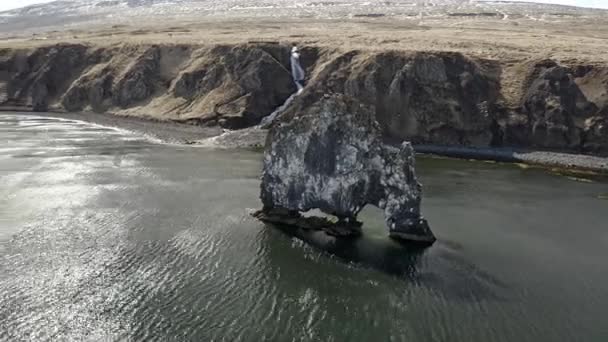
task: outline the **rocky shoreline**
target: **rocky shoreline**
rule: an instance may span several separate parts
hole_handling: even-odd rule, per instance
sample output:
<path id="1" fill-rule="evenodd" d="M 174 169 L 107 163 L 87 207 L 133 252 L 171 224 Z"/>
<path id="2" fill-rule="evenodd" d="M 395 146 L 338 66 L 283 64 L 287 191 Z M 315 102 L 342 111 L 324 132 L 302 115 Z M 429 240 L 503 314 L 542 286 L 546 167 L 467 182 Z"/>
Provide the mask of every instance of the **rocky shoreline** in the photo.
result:
<path id="1" fill-rule="evenodd" d="M 233 131 L 172 122 L 155 121 L 134 117 L 125 117 L 102 113 L 73 113 L 51 112 L 37 113 L 29 111 L 12 110 L 8 108 L 0 108 L 0 113 L 7 112 L 33 116 L 54 117 L 69 120 L 76 120 L 130 131 L 165 143 L 190 145 L 206 148 L 236 148 L 260 150 L 264 146 L 268 131 L 259 127 L 254 127 Z M 417 154 L 463 159 L 485 160 L 509 163 L 519 163 L 550 168 L 568 169 L 574 171 L 588 171 L 608 175 L 608 158 L 588 155 L 550 151 L 517 149 L 509 148 L 474 148 L 418 144 L 414 146 Z"/>

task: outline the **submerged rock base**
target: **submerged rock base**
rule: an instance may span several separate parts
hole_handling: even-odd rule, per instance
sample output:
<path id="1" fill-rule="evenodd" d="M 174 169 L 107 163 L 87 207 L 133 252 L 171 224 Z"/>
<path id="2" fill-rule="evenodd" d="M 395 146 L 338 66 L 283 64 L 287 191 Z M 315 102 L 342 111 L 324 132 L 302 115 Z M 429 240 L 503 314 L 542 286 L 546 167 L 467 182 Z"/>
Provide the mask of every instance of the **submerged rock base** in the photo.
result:
<path id="1" fill-rule="evenodd" d="M 309 231 L 323 231 L 328 235 L 340 238 L 355 238 L 362 235 L 362 227 L 363 223 L 359 221 L 340 221 L 334 222 L 327 218 L 314 216 L 304 216 L 298 212 L 295 212 L 284 209 L 272 209 L 266 210 L 262 209 L 252 213 L 252 216 L 263 222 L 272 224 L 288 226 Z M 429 245 L 436 241 L 425 221 L 423 225 L 412 227 L 413 233 L 407 233 L 395 231 L 389 233 L 389 237 L 401 241 L 419 243 L 423 245 Z"/>
<path id="2" fill-rule="evenodd" d="M 342 221 L 334 222 L 326 218 L 313 216 L 309 217 L 304 216 L 297 212 L 287 210 L 278 208 L 260 210 L 255 212 L 251 215 L 266 223 L 278 224 L 295 227 L 306 230 L 318 230 L 323 231 L 329 235 L 337 237 L 357 237 L 361 235 L 361 231 L 362 223 L 357 221 L 350 222 Z"/>

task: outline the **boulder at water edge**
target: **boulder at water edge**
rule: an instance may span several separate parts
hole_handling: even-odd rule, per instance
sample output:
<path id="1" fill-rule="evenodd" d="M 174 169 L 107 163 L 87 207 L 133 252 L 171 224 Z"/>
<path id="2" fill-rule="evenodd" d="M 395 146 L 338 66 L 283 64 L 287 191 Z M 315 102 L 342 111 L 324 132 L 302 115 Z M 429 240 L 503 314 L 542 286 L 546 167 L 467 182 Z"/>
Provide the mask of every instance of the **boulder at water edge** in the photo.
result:
<path id="1" fill-rule="evenodd" d="M 309 221 L 301 217 L 300 213 L 315 209 L 339 218 L 337 226 L 348 226 L 357 227 L 356 217 L 365 205 L 370 204 L 383 209 L 391 237 L 430 244 L 436 240 L 426 221 L 420 214 L 421 186 L 417 181 L 414 169 L 414 151 L 408 142 L 396 147 L 383 143 L 379 126 L 375 120 L 372 109 L 345 95 L 326 95 L 317 97 L 310 95 L 298 100 L 311 103 L 299 108 L 306 108 L 296 113 L 287 113 L 278 119 L 269 132 L 265 148 L 261 194 L 264 209 L 255 215 L 262 220 L 290 224 L 307 228 L 317 228 L 330 223 L 326 220 Z M 343 231 L 330 227 L 329 232 Z"/>

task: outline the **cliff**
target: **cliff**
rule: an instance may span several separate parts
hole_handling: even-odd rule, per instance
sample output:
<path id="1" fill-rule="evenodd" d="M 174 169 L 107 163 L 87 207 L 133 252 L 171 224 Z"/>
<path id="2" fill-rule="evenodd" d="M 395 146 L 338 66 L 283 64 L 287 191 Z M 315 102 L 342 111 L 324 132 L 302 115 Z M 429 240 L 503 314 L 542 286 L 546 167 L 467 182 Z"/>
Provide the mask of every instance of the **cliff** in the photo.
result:
<path id="1" fill-rule="evenodd" d="M 306 93 L 287 107 L 282 115 L 292 118 L 312 106 L 325 94 L 344 94 L 370 107 L 386 139 L 397 142 L 407 140 L 417 144 L 484 147 L 493 146 L 525 147 L 608 155 L 608 66 L 597 63 L 571 61 L 561 64 L 553 60 L 528 58 L 517 62 L 481 58 L 454 52 L 347 49 L 313 45 L 302 50 L 302 60 L 309 76 Z M 281 105 L 295 90 L 289 71 L 289 44 L 270 43 L 208 44 L 125 44 L 110 45 L 61 44 L 0 50 L 0 107 L 38 111 L 101 112 L 233 129 L 254 126 Z"/>

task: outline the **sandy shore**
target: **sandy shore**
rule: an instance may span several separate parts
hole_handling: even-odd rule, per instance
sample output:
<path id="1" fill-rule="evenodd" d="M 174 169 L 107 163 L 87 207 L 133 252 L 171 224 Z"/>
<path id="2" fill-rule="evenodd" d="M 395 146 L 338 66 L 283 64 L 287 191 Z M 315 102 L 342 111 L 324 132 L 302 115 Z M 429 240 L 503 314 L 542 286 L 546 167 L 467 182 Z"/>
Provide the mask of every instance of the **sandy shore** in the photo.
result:
<path id="1" fill-rule="evenodd" d="M 192 144 L 200 140 L 217 136 L 223 133 L 223 129 L 216 127 L 205 127 L 167 121 L 155 121 L 134 117 L 124 117 L 106 113 L 67 113 L 57 112 L 45 113 L 18 111 L 10 111 L 10 113 L 15 113 L 25 115 L 60 118 L 62 119 L 83 121 L 104 126 L 119 128 L 126 130 L 168 143 L 187 144 Z M 9 112 L 7 109 L 3 109 L 0 114 Z"/>
<path id="2" fill-rule="evenodd" d="M 154 121 L 131 117 L 122 117 L 109 114 L 89 113 L 46 113 L 16 112 L 19 114 L 36 116 L 53 117 L 71 120 L 78 120 L 126 130 L 168 143 L 185 144 L 214 148 L 234 148 L 261 149 L 264 145 L 267 131 L 258 127 L 254 127 L 235 131 L 226 131 L 219 128 L 212 128 L 178 123 Z M 477 148 L 423 145 L 415 145 L 416 150 L 419 154 L 424 154 L 463 159 L 489 160 L 498 162 L 519 163 L 554 168 L 561 168 L 576 171 L 589 171 L 608 175 L 608 158 L 587 155 L 525 149 L 503 148 Z"/>

